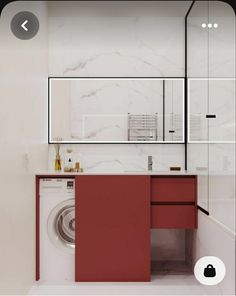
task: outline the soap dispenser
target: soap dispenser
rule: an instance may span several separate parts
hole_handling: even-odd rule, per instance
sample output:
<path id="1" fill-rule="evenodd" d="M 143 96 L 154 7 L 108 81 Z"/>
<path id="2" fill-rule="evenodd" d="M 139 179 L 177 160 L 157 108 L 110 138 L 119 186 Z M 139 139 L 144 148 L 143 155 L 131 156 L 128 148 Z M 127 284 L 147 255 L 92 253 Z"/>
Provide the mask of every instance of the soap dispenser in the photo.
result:
<path id="1" fill-rule="evenodd" d="M 66 152 L 64 162 L 64 170 L 65 172 L 69 172 L 73 170 L 74 165 L 73 156 L 73 150 L 71 149 L 67 149 Z"/>

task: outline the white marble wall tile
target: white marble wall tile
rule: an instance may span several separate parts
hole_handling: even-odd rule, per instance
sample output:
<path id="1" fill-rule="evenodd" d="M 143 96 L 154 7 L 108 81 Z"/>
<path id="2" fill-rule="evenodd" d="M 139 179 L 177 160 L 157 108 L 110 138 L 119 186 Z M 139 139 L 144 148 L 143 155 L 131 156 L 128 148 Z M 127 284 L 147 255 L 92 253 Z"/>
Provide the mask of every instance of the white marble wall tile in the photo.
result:
<path id="1" fill-rule="evenodd" d="M 142 18 L 128 17 L 80 17 L 76 18 L 60 17 L 49 17 L 49 72 L 51 76 L 57 75 L 58 76 L 113 76 L 117 77 L 130 76 L 152 76 L 157 77 L 172 76 L 184 76 L 184 19 L 176 17 L 175 18 L 157 17 Z"/>
<path id="2" fill-rule="evenodd" d="M 82 144 L 76 145 L 70 144 L 72 145 L 63 145 L 62 150 L 62 159 L 64 156 L 68 147 L 73 149 L 74 161 L 79 161 L 86 172 L 121 172 L 128 171 L 147 170 L 147 159 L 148 155 L 153 155 L 153 170 L 164 171 L 169 170 L 169 166 L 179 166 L 184 170 L 183 164 L 184 162 L 184 147 L 180 144 L 176 145 L 168 144 L 156 145 L 158 144 Z M 49 147 L 49 170 L 54 171 L 53 163 L 54 164 L 55 153 L 53 145 Z"/>
<path id="3" fill-rule="evenodd" d="M 190 77 L 208 77 L 208 63 L 209 59 L 208 54 L 208 31 L 202 29 L 201 24 L 204 23 L 208 23 L 205 17 L 191 17 L 191 14 L 188 20 L 188 75 Z"/>

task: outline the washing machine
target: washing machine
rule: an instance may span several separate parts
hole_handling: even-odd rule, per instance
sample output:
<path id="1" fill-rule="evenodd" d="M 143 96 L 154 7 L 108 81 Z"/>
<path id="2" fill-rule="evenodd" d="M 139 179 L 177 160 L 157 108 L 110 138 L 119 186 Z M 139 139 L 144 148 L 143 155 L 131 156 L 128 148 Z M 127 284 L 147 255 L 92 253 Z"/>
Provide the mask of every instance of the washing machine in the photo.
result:
<path id="1" fill-rule="evenodd" d="M 53 283 L 60 283 L 73 282 L 75 275 L 75 218 L 75 183 L 74 179 L 66 178 L 51 178 L 46 179 L 40 179 L 39 193 L 40 197 L 40 280 L 44 282 Z"/>

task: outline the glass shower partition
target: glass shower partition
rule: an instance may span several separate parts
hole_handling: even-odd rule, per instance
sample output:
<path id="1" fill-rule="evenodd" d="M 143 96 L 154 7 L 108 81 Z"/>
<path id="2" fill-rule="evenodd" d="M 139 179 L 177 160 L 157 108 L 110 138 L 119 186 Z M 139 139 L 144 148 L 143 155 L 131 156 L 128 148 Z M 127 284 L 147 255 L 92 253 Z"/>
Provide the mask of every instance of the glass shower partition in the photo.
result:
<path id="1" fill-rule="evenodd" d="M 233 9 L 226 3 L 218 1 L 196 1 L 193 6 L 187 21 L 188 33 L 187 37 L 188 51 L 188 132 L 188 169 L 195 172 L 199 175 L 199 181 L 198 204 L 201 209 L 206 211 L 215 219 L 226 227 L 231 231 L 235 232 L 235 17 Z"/>

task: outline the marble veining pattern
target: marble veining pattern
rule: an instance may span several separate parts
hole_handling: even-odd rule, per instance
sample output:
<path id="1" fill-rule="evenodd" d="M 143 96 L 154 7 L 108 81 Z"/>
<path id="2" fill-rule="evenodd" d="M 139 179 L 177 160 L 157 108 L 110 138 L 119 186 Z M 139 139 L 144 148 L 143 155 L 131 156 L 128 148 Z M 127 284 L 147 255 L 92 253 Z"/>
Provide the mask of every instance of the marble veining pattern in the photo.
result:
<path id="1" fill-rule="evenodd" d="M 128 113 L 133 114 L 146 114 L 161 113 L 162 109 L 162 80 L 147 81 L 121 80 L 76 80 L 71 82 L 72 87 L 71 96 L 71 134 L 73 140 L 128 141 Z M 159 116 L 158 125 L 158 138 L 162 139 L 161 130 L 162 119 Z"/>
<path id="2" fill-rule="evenodd" d="M 51 17 L 49 21 L 49 72 L 52 77 L 56 72 L 58 76 L 93 76 L 134 77 L 132 76 L 162 77 L 169 76 L 180 77 L 184 75 L 183 63 L 184 59 L 183 51 L 184 45 L 183 22 L 183 18 L 156 18 L 152 17 L 148 18 L 120 17 L 106 17 L 62 18 Z"/>

